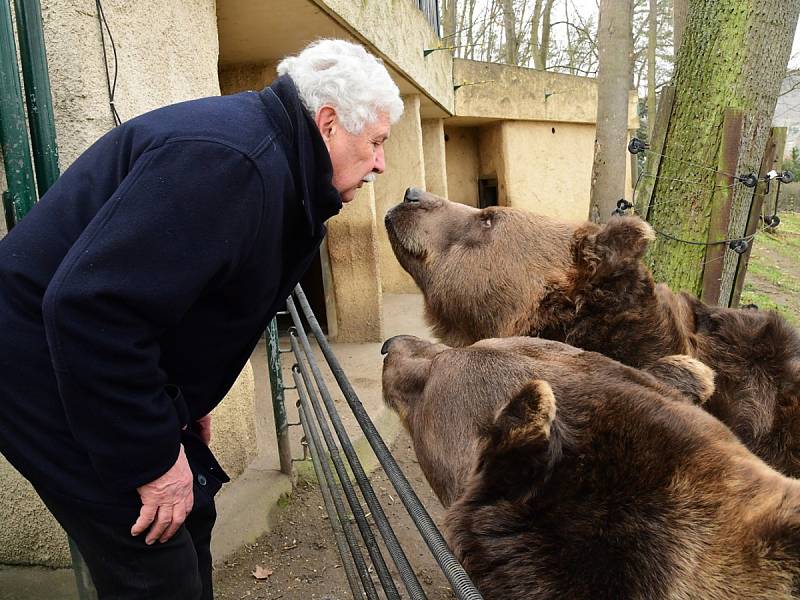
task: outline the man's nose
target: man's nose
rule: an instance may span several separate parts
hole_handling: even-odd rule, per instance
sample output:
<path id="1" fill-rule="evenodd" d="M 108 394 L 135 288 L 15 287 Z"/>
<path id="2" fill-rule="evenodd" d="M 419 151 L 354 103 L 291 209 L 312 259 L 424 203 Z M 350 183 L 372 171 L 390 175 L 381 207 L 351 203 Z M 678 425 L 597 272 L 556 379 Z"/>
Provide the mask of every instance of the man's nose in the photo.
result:
<path id="1" fill-rule="evenodd" d="M 423 191 L 417 188 L 413 187 L 409 187 L 406 191 L 404 197 L 404 202 L 418 202 L 422 199 Z"/>
<path id="2" fill-rule="evenodd" d="M 375 160 L 373 168 L 373 172 L 381 174 L 385 171 L 385 156 L 383 147 L 381 146 L 376 153 Z"/>

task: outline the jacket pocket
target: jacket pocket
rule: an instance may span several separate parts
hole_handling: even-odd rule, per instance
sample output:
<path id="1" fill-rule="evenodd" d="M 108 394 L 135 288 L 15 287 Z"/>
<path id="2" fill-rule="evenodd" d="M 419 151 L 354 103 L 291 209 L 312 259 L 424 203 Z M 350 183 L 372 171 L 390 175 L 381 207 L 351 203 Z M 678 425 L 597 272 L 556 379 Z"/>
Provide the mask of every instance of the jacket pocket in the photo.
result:
<path id="1" fill-rule="evenodd" d="M 181 439 L 194 479 L 193 489 L 195 498 L 195 504 L 199 506 L 209 503 L 224 484 L 230 481 L 229 477 L 221 467 L 211 451 L 196 433 L 187 429 L 181 432 Z"/>
<path id="2" fill-rule="evenodd" d="M 186 401 L 179 386 L 172 384 L 165 384 L 164 389 L 167 394 L 172 400 L 181 429 L 189 425 L 190 415 Z"/>

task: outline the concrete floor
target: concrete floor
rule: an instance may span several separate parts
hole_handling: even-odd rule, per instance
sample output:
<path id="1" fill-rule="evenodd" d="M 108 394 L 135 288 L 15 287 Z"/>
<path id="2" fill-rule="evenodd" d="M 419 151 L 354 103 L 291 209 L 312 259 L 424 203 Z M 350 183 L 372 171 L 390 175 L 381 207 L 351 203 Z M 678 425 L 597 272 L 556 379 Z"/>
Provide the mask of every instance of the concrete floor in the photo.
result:
<path id="1" fill-rule="evenodd" d="M 246 471 L 219 494 L 217 501 L 219 515 L 212 542 L 212 550 L 216 562 L 220 562 L 245 543 L 250 543 L 269 530 L 273 511 L 281 495 L 291 492 L 291 480 L 280 473 L 268 376 L 265 343 L 258 344 L 251 359 L 254 371 L 257 413 L 256 426 L 259 453 Z M 338 358 L 365 408 L 389 446 L 399 428 L 398 419 L 383 406 L 381 394 L 381 342 L 365 343 L 331 344 Z M 0 567 L 0 600 L 78 600 L 73 573 L 68 569 L 46 569 L 34 567 Z M 410 334 L 431 339 L 429 330 L 423 320 L 423 301 L 421 295 L 386 295 L 384 299 L 384 330 L 386 338 L 400 334 Z M 320 368 L 345 426 L 368 471 L 376 464 L 358 425 L 315 343 L 312 341 Z M 297 423 L 296 392 L 290 389 L 285 395 L 289 423 Z M 290 427 L 293 457 L 302 458 L 301 432 L 299 427 Z M 295 360 L 286 353 L 283 357 L 284 385 L 292 385 L 291 367 Z M 288 339 L 283 339 L 281 344 L 289 347 Z"/>

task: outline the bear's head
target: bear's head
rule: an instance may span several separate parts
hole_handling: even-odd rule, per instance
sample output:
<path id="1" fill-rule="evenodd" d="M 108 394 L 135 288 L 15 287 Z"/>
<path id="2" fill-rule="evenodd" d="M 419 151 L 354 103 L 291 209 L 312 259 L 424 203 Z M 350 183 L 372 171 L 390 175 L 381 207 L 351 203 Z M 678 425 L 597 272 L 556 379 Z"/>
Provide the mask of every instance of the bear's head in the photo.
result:
<path id="1" fill-rule="evenodd" d="M 576 425 L 595 427 L 600 421 L 594 417 L 585 419 L 594 410 L 605 415 L 604 400 L 610 396 L 619 396 L 626 390 L 630 397 L 626 401 L 635 403 L 645 391 L 664 404 L 666 399 L 685 404 L 701 404 L 714 392 L 713 373 L 700 362 L 685 356 L 670 356 L 657 361 L 648 372 L 632 369 L 598 354 L 583 351 L 561 343 L 534 338 L 520 337 L 484 340 L 466 348 L 452 348 L 410 336 L 397 336 L 384 343 L 383 392 L 385 401 L 398 415 L 411 436 L 420 465 L 434 491 L 446 507 L 459 497 L 480 453 L 486 432 L 515 397 L 534 380 L 541 400 L 537 408 L 524 409 L 531 418 L 526 426 L 539 428 L 541 435 L 530 438 L 551 440 L 551 429 L 570 432 L 568 438 L 573 442 L 591 432 L 580 432 Z M 542 455 L 546 463 L 559 455 L 565 438 L 560 433 Z M 624 420 L 628 410 L 617 407 L 608 413 Z M 500 448 L 503 444 L 496 440 L 487 447 Z M 507 439 L 508 443 L 519 438 L 519 431 Z M 581 407 L 581 416 L 576 416 L 574 405 Z M 717 422 L 704 414 L 704 419 Z"/>
<path id="2" fill-rule="evenodd" d="M 445 533 L 451 547 L 487 600 L 623 598 L 703 598 L 722 600 L 732 595 L 758 599 L 791 597 L 800 568 L 800 483 L 782 476 L 749 452 L 727 427 L 699 407 L 714 391 L 713 374 L 703 363 L 685 356 L 664 357 L 647 371 L 634 369 L 601 355 L 551 341 L 528 337 L 484 340 L 466 348 L 452 348 L 401 335 L 385 343 L 384 394 L 410 433 L 421 469 L 446 508 Z"/>
<path id="3" fill-rule="evenodd" d="M 714 364 L 718 374 L 718 392 L 709 402 L 708 409 L 726 423 L 749 448 L 771 465 L 790 477 L 800 477 L 800 337 L 795 329 L 776 313 L 770 311 L 729 309 L 709 306 L 683 293 L 682 299 L 689 308 L 694 319 L 696 355 L 700 360 Z"/>
<path id="4" fill-rule="evenodd" d="M 405 201 L 386 212 L 385 224 L 392 247 L 401 265 L 410 273 L 425 296 L 426 315 L 436 335 L 445 343 L 456 346 L 468 345 L 484 338 L 543 334 L 547 337 L 564 341 L 564 328 L 589 312 L 616 325 L 624 309 L 641 305 L 642 298 L 654 298 L 652 280 L 640 260 L 653 233 L 649 225 L 637 218 L 617 218 L 605 226 L 564 222 L 518 209 L 503 207 L 474 208 L 411 188 L 406 192 Z"/>
<path id="5" fill-rule="evenodd" d="M 570 263 L 570 246 L 574 226 L 515 209 L 499 207 L 477 209 L 411 188 L 407 193 L 405 201 L 386 212 L 385 223 L 390 242 L 399 262 L 411 275 L 425 296 L 426 315 L 438 338 L 451 345 L 467 345 L 484 338 L 525 334 L 539 324 L 536 309 L 541 299 L 551 290 L 560 286 Z"/>

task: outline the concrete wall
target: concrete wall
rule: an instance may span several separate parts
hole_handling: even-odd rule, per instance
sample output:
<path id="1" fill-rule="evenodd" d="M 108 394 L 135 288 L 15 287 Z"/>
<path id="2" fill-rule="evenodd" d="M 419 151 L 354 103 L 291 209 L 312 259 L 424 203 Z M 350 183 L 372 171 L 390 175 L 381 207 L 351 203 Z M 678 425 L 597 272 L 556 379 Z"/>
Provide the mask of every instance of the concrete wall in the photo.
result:
<path id="1" fill-rule="evenodd" d="M 163 105 L 193 98 L 218 94 L 216 10 L 214 0 L 183 0 L 179 2 L 104 0 L 103 7 L 115 40 L 119 63 L 116 105 L 123 121 Z M 41 0 L 61 165 L 62 171 L 85 149 L 114 125 L 109 108 L 99 28 L 94 0 Z M 65 536 L 28 484 L 6 461 L 0 460 L 0 563 L 65 566 L 70 563 Z M 234 477 L 242 472 L 255 454 L 254 398 L 252 368 L 248 365 L 225 400 L 215 413 L 213 446 L 226 470 Z"/>
<path id="2" fill-rule="evenodd" d="M 559 218 L 581 220 L 586 219 L 588 215 L 595 132 L 594 124 L 522 122 L 503 122 L 502 129 L 505 161 L 507 166 L 505 181 L 508 205 Z"/>
<path id="3" fill-rule="evenodd" d="M 459 118 L 544 121 L 590 123 L 596 123 L 597 93 L 596 79 L 534 70 L 526 68 L 459 59 L 453 59 L 453 82 L 458 87 L 455 98 L 455 113 Z M 636 92 L 632 89 L 629 101 L 629 129 L 636 129 L 638 125 L 637 101 Z"/>
<path id="4" fill-rule="evenodd" d="M 431 53 L 425 58 L 422 50 L 441 47 L 442 43 L 414 2 L 407 0 L 356 1 L 350 0 L 312 0 L 319 6 L 371 44 L 387 63 L 414 82 L 415 86 L 448 112 L 453 113 L 453 64 L 451 51 L 444 50 Z"/>
<path id="5" fill-rule="evenodd" d="M 260 90 L 271 83 L 276 77 L 277 62 L 262 63 L 264 64 L 228 65 L 219 68 L 219 83 L 221 93 L 225 95 L 236 93 L 247 90 Z"/>
<path id="6" fill-rule="evenodd" d="M 158 0 L 105 0 L 103 4 L 105 15 L 115 41 L 119 64 L 115 100 L 117 109 L 123 121 L 163 105 L 194 98 L 219 94 L 217 70 L 218 45 L 216 27 L 216 6 L 214 0 L 184 0 L 180 2 L 162 2 Z M 108 100 L 99 25 L 94 0 L 42 0 L 45 35 L 56 119 L 56 125 L 62 169 L 94 141 L 113 126 Z M 111 58 L 111 47 L 106 34 L 107 51 Z"/>
<path id="7" fill-rule="evenodd" d="M 326 295 L 332 293 L 334 302 L 328 302 L 328 320 L 336 322 L 336 334 L 331 336 L 338 342 L 375 342 L 383 340 L 383 296 L 378 258 L 378 231 L 383 229 L 381 221 L 380 228 L 376 222 L 376 204 L 373 184 L 366 184 L 356 195 L 353 201 L 345 205 L 341 213 L 328 222 L 327 249 L 331 270 L 332 290 L 326 290 Z"/>
<path id="8" fill-rule="evenodd" d="M 445 141 L 448 196 L 450 200 L 460 202 L 472 206 L 478 207 L 478 188 L 477 183 L 481 170 L 479 147 L 479 130 L 475 127 L 445 127 L 446 143 Z"/>
<path id="9" fill-rule="evenodd" d="M 422 128 L 419 111 L 420 100 L 418 95 L 404 97 L 404 115 L 392 128 L 391 135 L 385 144 L 386 170 L 374 183 L 377 213 L 380 272 L 384 291 L 390 293 L 413 293 L 419 291 L 412 279 L 402 268 L 393 254 L 383 222 L 386 211 L 396 204 L 402 201 L 405 190 L 410 186 L 425 187 L 425 162 L 423 154 Z"/>
<path id="10" fill-rule="evenodd" d="M 426 188 L 427 191 L 443 197 L 447 197 L 447 175 L 445 141 L 445 134 L 442 119 L 430 119 L 421 121 Z"/>
<path id="11" fill-rule="evenodd" d="M 447 170 L 449 199 L 478 207 L 478 177 L 496 177 L 498 184 L 498 204 L 526 209 L 533 212 L 570 220 L 587 219 L 589 203 L 595 132 L 595 124 L 555 122 L 516 121 L 501 121 L 490 124 L 472 127 L 450 126 L 446 128 Z M 629 163 L 626 178 L 629 197 L 631 188 L 630 167 Z"/>
<path id="12" fill-rule="evenodd" d="M 507 139 L 504 135 L 503 122 L 498 122 L 491 125 L 482 126 L 479 130 L 478 145 L 480 161 L 480 176 L 496 177 L 498 185 L 498 206 L 508 206 L 508 190 L 507 163 L 510 159 L 507 155 L 507 149 L 506 145 Z"/>

